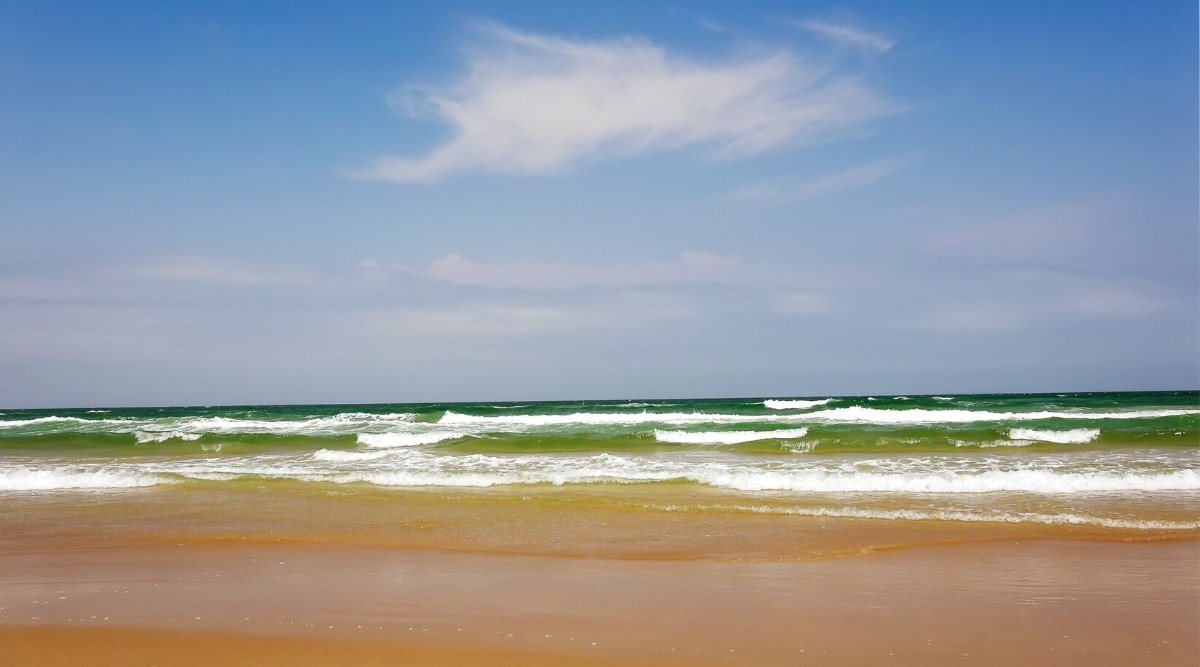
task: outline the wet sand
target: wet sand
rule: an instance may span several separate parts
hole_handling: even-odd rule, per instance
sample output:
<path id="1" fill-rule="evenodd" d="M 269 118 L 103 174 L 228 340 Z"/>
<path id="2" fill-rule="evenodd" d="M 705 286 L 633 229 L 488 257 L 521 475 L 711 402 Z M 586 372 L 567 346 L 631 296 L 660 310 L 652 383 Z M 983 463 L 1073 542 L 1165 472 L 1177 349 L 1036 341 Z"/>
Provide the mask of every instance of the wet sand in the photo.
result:
<path id="1" fill-rule="evenodd" d="M 6 665 L 245 664 L 605 665 L 982 664 L 1103 665 L 1189 665 L 1200 650 L 1200 545 L 1194 540 L 1133 544 L 1079 541 L 1033 540 L 915 547 L 852 557 L 785 562 L 584 558 L 336 545 L 183 544 L 6 550 L 1 557 L 0 662 Z"/>
<path id="2" fill-rule="evenodd" d="M 315 492 L 305 485 L 253 485 L 87 494 L 9 494 L 0 507 L 0 665 L 716 665 L 1186 665 L 1200 655 L 1200 535 L 1195 531 L 1120 530 L 1085 526 L 807 517 L 712 509 L 720 495 L 662 489 L 579 492 Z"/>

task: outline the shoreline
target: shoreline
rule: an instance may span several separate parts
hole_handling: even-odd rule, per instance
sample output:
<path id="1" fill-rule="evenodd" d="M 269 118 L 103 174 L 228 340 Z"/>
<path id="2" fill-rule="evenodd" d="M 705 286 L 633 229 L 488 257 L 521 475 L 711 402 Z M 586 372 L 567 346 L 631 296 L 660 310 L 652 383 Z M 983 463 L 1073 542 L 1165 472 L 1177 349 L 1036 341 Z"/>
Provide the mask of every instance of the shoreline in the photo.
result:
<path id="1" fill-rule="evenodd" d="M 364 664 L 485 665 L 530 664 L 634 665 L 945 664 L 1185 664 L 1200 648 L 1200 539 L 1131 543 L 1037 539 L 924 545 L 824 560 L 772 562 L 538 556 L 336 544 L 202 544 L 99 546 L 53 544 L 0 551 L 0 579 L 5 598 L 0 618 L 0 657 L 6 665 L 213 664 Z"/>
<path id="2" fill-rule="evenodd" d="M 772 508 L 769 497 L 757 501 L 764 511 L 746 507 L 744 497 L 707 489 L 665 486 L 576 489 L 383 490 L 364 488 L 335 489 L 276 482 L 240 485 L 198 484 L 108 492 L 0 493 L 7 511 L 0 518 L 0 550 L 98 548 L 136 544 L 148 548 L 164 545 L 248 545 L 347 546 L 535 556 L 641 560 L 794 561 L 821 560 L 930 545 L 1039 540 L 1133 543 L 1200 540 L 1200 528 L 1117 528 L 1092 524 L 870 518 L 789 513 L 794 507 L 782 503 Z M 1178 507 L 1169 518 L 1180 523 L 1192 514 L 1194 502 Z"/>

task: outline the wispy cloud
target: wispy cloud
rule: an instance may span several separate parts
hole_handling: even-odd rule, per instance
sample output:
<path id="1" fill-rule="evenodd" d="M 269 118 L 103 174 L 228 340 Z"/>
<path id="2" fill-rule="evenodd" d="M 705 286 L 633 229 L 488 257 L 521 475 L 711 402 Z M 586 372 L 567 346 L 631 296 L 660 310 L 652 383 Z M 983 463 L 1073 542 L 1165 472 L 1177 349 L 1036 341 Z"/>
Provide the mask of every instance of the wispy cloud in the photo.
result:
<path id="1" fill-rule="evenodd" d="M 785 145 L 797 145 L 830 139 L 849 128 L 894 111 L 895 105 L 854 77 L 814 67 L 787 52 L 715 63 L 698 63 L 669 53 L 660 46 L 643 40 L 582 41 L 523 32 L 490 22 L 475 26 L 481 41 L 469 51 L 465 78 L 446 87 L 410 87 L 392 99 L 393 105 L 413 116 L 428 116 L 450 127 L 453 137 L 421 158 L 386 156 L 350 175 L 396 182 L 431 182 L 458 171 L 477 170 L 514 174 L 547 174 L 596 155 L 638 155 L 704 144 L 720 155 L 745 156 Z"/>
<path id="2" fill-rule="evenodd" d="M 609 333 L 642 331 L 662 322 L 676 322 L 696 318 L 702 309 L 685 299 L 651 294 L 625 295 L 607 295 L 578 298 L 543 293 L 502 300 L 447 302 L 431 305 L 373 309 L 355 314 L 352 318 L 354 328 L 364 336 L 409 340 L 435 340 L 445 336 L 460 338 L 489 339 L 497 337 L 519 337 L 602 331 Z"/>
<path id="3" fill-rule="evenodd" d="M 817 20 L 794 21 L 796 26 L 812 33 L 822 39 L 858 49 L 864 52 L 877 53 L 883 53 L 888 51 L 895 45 L 893 41 L 879 34 L 843 25 Z"/>
<path id="4" fill-rule="evenodd" d="M 284 267 L 266 266 L 219 258 L 183 256 L 175 257 L 154 258 L 116 268 L 115 272 L 121 276 L 163 282 L 240 286 L 276 286 L 312 283 L 314 278 L 306 272 Z"/>
<path id="5" fill-rule="evenodd" d="M 614 288 L 695 284 L 743 284 L 756 280 L 758 272 L 744 265 L 738 257 L 699 252 L 683 252 L 677 260 L 623 265 L 584 265 L 549 262 L 520 262 L 496 263 L 476 262 L 455 254 L 434 260 L 427 269 L 415 271 L 401 267 L 401 271 L 418 274 L 432 280 L 456 285 L 508 289 L 539 290 L 565 290 L 592 287 Z"/>
<path id="6" fill-rule="evenodd" d="M 831 307 L 832 301 L 827 295 L 808 292 L 797 292 L 793 291 L 780 294 L 774 308 L 778 311 L 789 314 L 808 315 L 827 312 Z"/>
<path id="7" fill-rule="evenodd" d="M 915 159 L 894 157 L 882 159 L 866 164 L 813 179 L 803 180 L 778 180 L 741 187 L 725 195 L 726 199 L 739 200 L 772 201 L 811 198 L 866 186 L 881 180 L 911 164 Z"/>

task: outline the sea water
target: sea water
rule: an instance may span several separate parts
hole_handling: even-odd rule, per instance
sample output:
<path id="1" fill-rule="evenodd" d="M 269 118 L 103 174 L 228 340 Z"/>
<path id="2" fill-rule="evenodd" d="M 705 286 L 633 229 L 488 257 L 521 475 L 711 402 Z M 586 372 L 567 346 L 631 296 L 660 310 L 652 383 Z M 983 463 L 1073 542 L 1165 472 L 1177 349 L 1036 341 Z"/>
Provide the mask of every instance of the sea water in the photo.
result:
<path id="1" fill-rule="evenodd" d="M 487 489 L 569 495 L 603 490 L 607 498 L 645 504 L 648 490 L 663 511 L 723 511 L 894 520 L 1086 525 L 1130 531 L 1200 530 L 1200 391 L 1172 392 L 704 399 L 425 404 L 0 410 L 0 502 L 39 495 L 102 494 L 107 497 L 140 490 L 171 495 L 195 487 L 286 484 L 347 494 L 423 489 Z"/>

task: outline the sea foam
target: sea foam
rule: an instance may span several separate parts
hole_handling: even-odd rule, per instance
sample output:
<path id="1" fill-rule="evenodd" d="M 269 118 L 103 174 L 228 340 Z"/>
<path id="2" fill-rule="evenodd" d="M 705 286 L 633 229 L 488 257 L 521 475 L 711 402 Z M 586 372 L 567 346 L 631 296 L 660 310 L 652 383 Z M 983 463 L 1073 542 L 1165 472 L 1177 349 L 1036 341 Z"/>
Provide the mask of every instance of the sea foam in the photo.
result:
<path id="1" fill-rule="evenodd" d="M 1009 431 L 1009 437 L 1016 441 L 1026 441 L 1049 442 L 1061 444 L 1085 444 L 1093 441 L 1100 433 L 1100 429 L 1076 429 L 1064 431 L 1055 431 L 1024 428 L 1014 428 Z"/>
<path id="2" fill-rule="evenodd" d="M 833 398 L 828 398 L 817 400 L 786 400 L 768 399 L 763 401 L 763 405 L 768 408 L 777 410 L 794 409 L 806 409 L 828 404 L 834 400 Z"/>
<path id="3" fill-rule="evenodd" d="M 955 510 L 897 509 L 893 510 L 849 507 L 800 507 L 753 505 L 727 506 L 702 506 L 662 506 L 656 507 L 668 511 L 678 511 L 716 509 L 741 511 L 762 514 L 775 514 L 838 518 L 854 518 L 890 520 L 980 522 L 993 523 L 1034 523 L 1056 525 L 1092 525 L 1110 528 L 1146 530 L 1200 530 L 1200 521 L 1173 521 L 1084 515 L 1076 513 L 1055 513 Z"/>
<path id="4" fill-rule="evenodd" d="M 804 437 L 809 432 L 806 428 L 766 431 L 707 431 L 701 432 L 654 430 L 655 439 L 661 442 L 679 444 L 724 444 L 729 445 L 757 441 L 779 439 L 796 439 Z"/>
<path id="5" fill-rule="evenodd" d="M 381 433 L 360 433 L 357 437 L 357 442 L 368 447 L 381 448 L 409 447 L 434 444 L 447 440 L 462 438 L 467 434 L 453 431 L 432 431 L 423 433 L 401 433 L 397 432 Z"/>
<path id="6" fill-rule="evenodd" d="M 32 469 L 19 467 L 0 471 L 0 491 L 39 491 L 81 489 L 108 489 L 131 488 L 151 486 L 168 482 L 168 480 L 152 475 L 130 471 L 118 471 L 106 469 Z"/>
<path id="7" fill-rule="evenodd" d="M 876 424 L 889 425 L 1021 421 L 1036 421 L 1053 419 L 1089 420 L 1136 419 L 1170 417 L 1194 414 L 1200 414 L 1200 410 L 1176 409 L 1152 410 L 1133 410 L 1121 412 L 1079 412 L 1063 411 L 999 412 L 980 410 L 933 410 L 917 408 L 895 410 L 850 406 L 819 411 L 802 415 L 807 419 L 815 422 Z"/>

